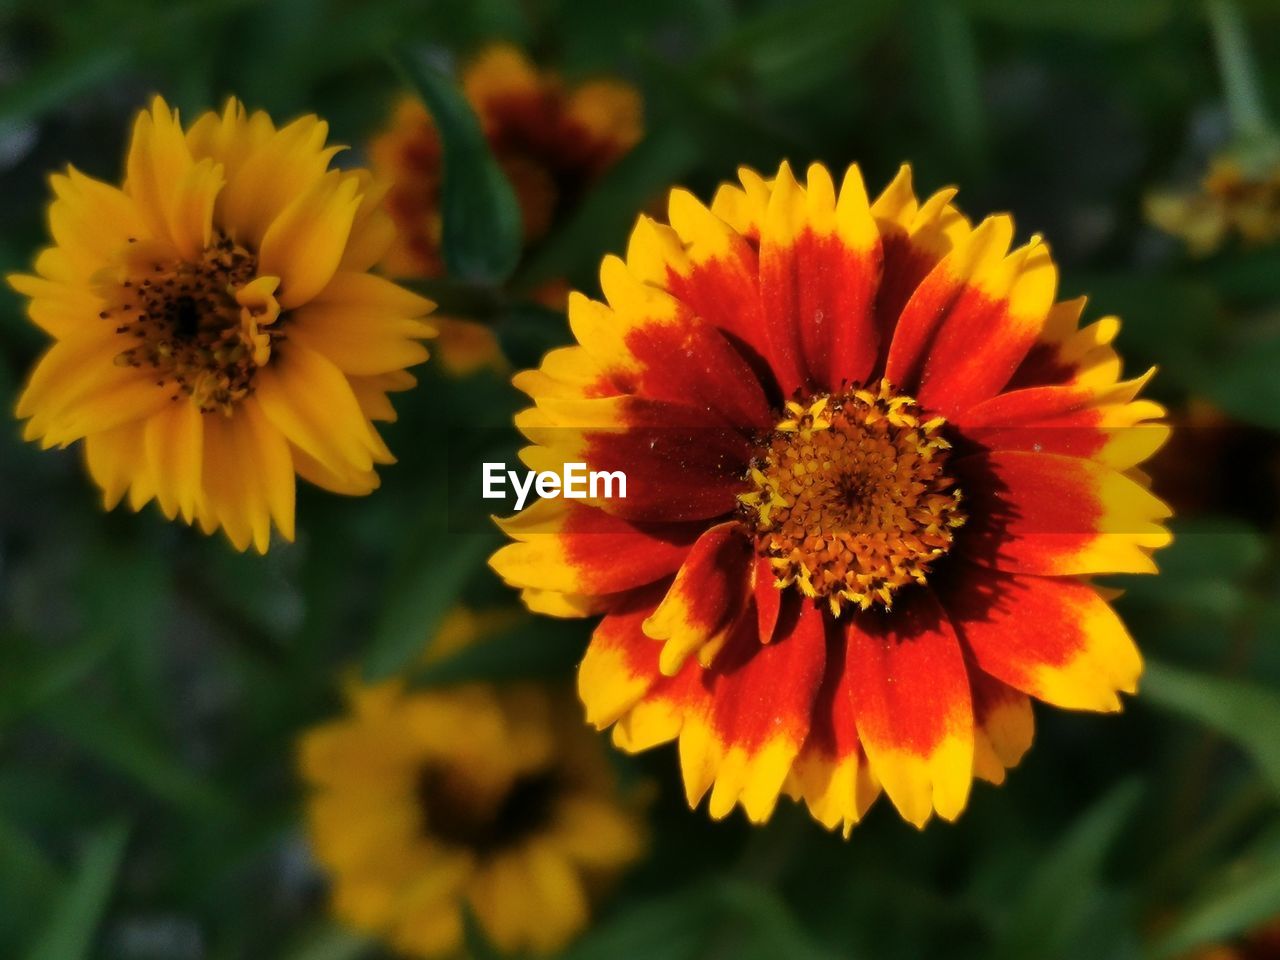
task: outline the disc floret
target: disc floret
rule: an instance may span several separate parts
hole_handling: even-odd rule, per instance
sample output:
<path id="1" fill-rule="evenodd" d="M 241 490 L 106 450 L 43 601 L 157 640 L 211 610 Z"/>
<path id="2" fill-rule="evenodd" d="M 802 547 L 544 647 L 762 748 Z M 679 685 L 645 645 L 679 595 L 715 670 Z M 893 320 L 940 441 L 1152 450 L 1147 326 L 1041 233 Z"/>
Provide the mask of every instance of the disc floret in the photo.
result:
<path id="1" fill-rule="evenodd" d="M 753 488 L 738 497 L 745 518 L 755 526 L 757 550 L 770 561 L 778 589 L 794 585 L 807 598 L 825 598 L 835 616 L 847 605 L 866 610 L 877 604 L 891 608 L 895 591 L 910 583 L 925 584 L 932 564 L 950 550 L 955 530 L 964 523 L 960 492 L 945 469 L 950 444 L 943 435 L 945 418 L 926 415 L 912 397 L 897 392 L 884 380 L 874 387 L 790 401 L 774 430 L 762 437 L 747 474 Z"/>

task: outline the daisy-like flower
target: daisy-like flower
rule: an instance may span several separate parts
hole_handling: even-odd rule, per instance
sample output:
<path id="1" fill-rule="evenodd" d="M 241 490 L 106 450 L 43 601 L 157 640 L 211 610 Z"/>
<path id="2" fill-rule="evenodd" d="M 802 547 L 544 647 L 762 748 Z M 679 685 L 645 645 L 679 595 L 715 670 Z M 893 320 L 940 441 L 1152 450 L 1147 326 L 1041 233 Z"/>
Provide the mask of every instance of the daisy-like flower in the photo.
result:
<path id="1" fill-rule="evenodd" d="M 1223 155 L 1214 159 L 1197 189 L 1156 191 L 1147 196 L 1144 206 L 1147 218 L 1158 228 L 1183 240 L 1192 254 L 1202 257 L 1215 252 L 1232 233 L 1237 234 L 1246 244 L 1258 245 L 1280 240 L 1280 159 L 1272 152 L 1266 156 L 1270 159 L 1253 158 L 1246 162 L 1230 155 Z"/>
<path id="2" fill-rule="evenodd" d="M 134 124 L 123 187 L 117 188 L 70 169 L 53 177 L 49 220 L 53 244 L 38 255 L 33 274 L 8 277 L 13 288 L 30 298 L 29 317 L 55 341 L 35 367 L 17 406 L 28 439 L 53 448 L 83 441 L 89 469 L 109 510 L 126 497 L 135 511 L 155 498 L 168 518 L 180 517 L 210 533 L 221 527 L 238 549 L 268 549 L 272 525 L 288 540 L 294 536 L 295 474 L 336 493 L 366 494 L 379 485 L 374 466 L 394 461 L 372 423 L 395 418 L 387 393 L 414 386 L 406 368 L 427 359 L 419 340 L 434 333 L 421 319 L 431 303 L 369 272 L 393 239 L 394 225 L 380 207 L 381 195 L 366 172 L 328 169 L 339 148 L 326 145 L 327 124 L 310 115 L 278 129 L 264 112 L 248 113 L 233 99 L 221 114 L 205 113 L 187 131 L 160 97 Z"/>
<path id="3" fill-rule="evenodd" d="M 1159 521 L 1169 513 L 1134 469 L 1167 437 L 1160 406 L 1135 399 L 1147 376 L 1124 382 L 1111 343 L 1120 323 L 1109 317 L 1080 329 L 1081 300 L 1055 302 L 1056 268 L 1040 237 L 1011 251 L 1011 218 L 995 215 L 974 226 L 952 204 L 953 188 L 918 201 L 906 166 L 873 203 L 853 166 L 838 191 L 825 167 L 813 165 L 803 186 L 785 163 L 772 180 L 743 169 L 740 185 L 723 185 L 708 209 L 683 189 L 671 192 L 668 225 L 641 216 L 624 259 L 608 257 L 600 274 L 607 304 L 574 295 L 568 313 L 578 345 L 557 350 L 514 381 L 536 401 L 516 422 L 534 444 L 522 454 L 531 468 L 559 471 L 566 461 L 627 474 L 626 498 L 541 500 L 502 525 L 513 539 L 490 562 L 532 609 L 561 617 L 604 613 L 579 671 L 579 690 L 590 721 L 631 752 L 676 739 L 690 805 L 710 792 L 710 814 L 722 818 L 739 803 L 754 822 L 768 818 L 782 790 L 805 801 L 822 824 L 850 829 L 882 789 L 908 821 L 922 826 L 934 812 L 953 820 L 965 807 L 973 776 L 999 783 L 1033 737 L 1029 696 L 1065 708 L 1114 711 L 1139 680 L 1140 655 L 1092 575 L 1155 571 L 1149 553 L 1171 539 Z"/>
<path id="4" fill-rule="evenodd" d="M 632 87 L 613 79 L 598 79 L 569 87 L 553 72 L 539 70 L 514 46 L 498 44 L 485 48 L 469 63 L 462 76 L 463 93 L 477 114 L 496 159 L 513 186 L 520 207 L 526 246 L 536 244 L 566 211 L 571 210 L 592 183 L 639 141 L 642 131 L 640 97 Z M 391 182 L 387 205 L 398 226 L 397 237 L 382 264 L 390 275 L 405 278 L 435 277 L 445 271 L 441 251 L 442 223 L 440 196 L 443 170 L 441 144 L 430 115 L 419 99 L 406 96 L 396 105 L 388 128 L 371 142 L 369 150 L 375 173 Z M 489 328 L 449 318 L 440 324 L 442 360 L 460 374 L 492 362 L 499 355 Z M 537 300 L 562 308 L 567 291 L 562 283 L 550 283 L 537 292 Z"/>
<path id="5" fill-rule="evenodd" d="M 503 951 L 559 949 L 587 925 L 592 900 L 644 850 L 643 829 L 636 808 L 621 795 L 602 745 L 580 721 L 571 694 L 525 684 L 502 687 L 467 685 L 412 693 L 395 681 L 372 687 L 351 686 L 349 716 L 310 731 L 301 743 L 301 770 L 311 789 L 306 811 L 315 855 L 332 877 L 332 911 L 341 920 L 413 957 L 454 955 L 464 943 L 463 911 L 471 911 L 488 939 Z"/>

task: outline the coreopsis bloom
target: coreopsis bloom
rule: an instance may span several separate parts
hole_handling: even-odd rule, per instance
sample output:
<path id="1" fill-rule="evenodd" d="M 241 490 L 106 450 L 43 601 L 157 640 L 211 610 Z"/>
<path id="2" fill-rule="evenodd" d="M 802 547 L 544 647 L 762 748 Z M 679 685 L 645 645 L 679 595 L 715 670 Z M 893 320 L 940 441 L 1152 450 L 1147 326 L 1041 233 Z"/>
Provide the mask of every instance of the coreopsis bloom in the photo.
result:
<path id="1" fill-rule="evenodd" d="M 721 186 L 709 209 L 683 189 L 671 192 L 668 225 L 641 216 L 624 258 L 606 257 L 600 273 L 606 304 L 575 294 L 568 311 L 578 345 L 556 350 L 514 382 L 535 400 L 516 422 L 532 442 L 523 459 L 537 470 L 560 470 L 567 461 L 627 475 L 626 497 L 541 500 L 502 525 L 515 541 L 496 552 L 491 564 L 534 610 L 563 617 L 603 613 L 577 678 L 588 719 L 632 752 L 677 739 L 687 798 L 721 818 L 739 803 L 754 822 L 768 818 L 782 790 L 804 800 L 821 823 L 850 829 L 882 789 L 910 823 L 959 815 L 975 775 L 999 783 L 1031 743 L 1031 697 L 1065 708 L 1116 711 L 1142 671 L 1135 645 L 1091 576 L 1155 570 L 1149 553 L 1171 539 L 1159 521 L 1169 513 L 1135 469 L 1167 436 L 1160 406 L 1135 399 L 1147 377 L 1121 381 L 1112 316 L 1080 328 L 1081 300 L 1055 302 L 1056 267 L 1040 237 L 1012 250 L 1013 223 L 1003 214 L 972 225 L 952 203 L 953 188 L 918 201 L 906 166 L 873 203 L 855 165 L 838 191 L 825 167 L 814 165 L 801 185 L 785 163 L 771 180 L 742 169 L 740 185 Z"/>
<path id="2" fill-rule="evenodd" d="M 482 50 L 465 69 L 462 78 L 463 92 L 477 115 L 497 161 L 513 186 L 521 211 L 525 243 L 531 247 L 546 235 L 553 223 L 573 208 L 591 185 L 641 138 L 641 99 L 632 87 L 613 79 L 598 79 L 567 87 L 556 74 L 538 69 L 515 47 L 498 43 Z M 441 144 L 430 115 L 419 99 L 407 95 L 396 104 L 388 127 L 371 142 L 369 152 L 376 173 L 391 183 L 387 205 L 398 226 L 397 236 L 382 264 L 390 275 L 405 278 L 435 277 L 445 272 L 441 251 L 442 223 L 440 196 L 443 170 Z M 459 374 L 493 362 L 499 353 L 489 328 L 450 318 L 441 324 L 440 357 Z M 562 308 L 567 289 L 553 282 L 537 292 L 537 300 Z"/>
<path id="3" fill-rule="evenodd" d="M 1154 191 L 1146 197 L 1144 205 L 1146 216 L 1155 226 L 1183 240 L 1192 254 L 1204 257 L 1219 249 L 1228 236 L 1234 233 L 1247 243 L 1256 245 L 1280 240 L 1280 161 L 1243 163 L 1233 156 L 1223 155 L 1214 159 L 1197 189 Z"/>
<path id="4" fill-rule="evenodd" d="M 268 116 L 229 101 L 223 113 L 204 113 L 187 131 L 159 97 L 135 121 L 122 188 L 99 182 L 72 168 L 53 176 L 49 220 L 53 243 L 37 256 L 34 274 L 8 277 L 14 289 L 30 298 L 29 317 L 55 340 L 33 371 L 16 407 L 27 437 L 51 448 L 83 441 L 89 470 L 109 510 L 126 497 L 135 511 L 155 498 L 168 518 L 180 517 L 210 533 L 221 527 L 238 549 L 268 548 L 272 523 L 287 540 L 294 536 L 295 474 L 334 492 L 365 495 L 379 485 L 375 467 L 393 460 L 372 422 L 395 418 L 387 394 L 415 384 L 406 368 L 426 359 L 428 301 L 368 272 L 387 247 L 394 230 L 367 172 L 328 169 L 338 147 L 326 146 L 327 124 L 310 115 L 277 129 Z"/>
<path id="5" fill-rule="evenodd" d="M 463 911 L 473 913 L 488 940 L 504 951 L 559 949 L 587 924 L 592 898 L 643 851 L 643 830 L 636 808 L 621 795 L 601 744 L 580 722 L 570 693 L 527 684 L 507 686 L 465 685 L 414 692 L 394 681 L 371 687 L 351 685 L 348 716 L 309 731 L 301 743 L 301 770 L 311 789 L 306 811 L 314 852 L 332 878 L 332 910 L 340 920 L 416 958 L 455 955 L 464 942 Z"/>

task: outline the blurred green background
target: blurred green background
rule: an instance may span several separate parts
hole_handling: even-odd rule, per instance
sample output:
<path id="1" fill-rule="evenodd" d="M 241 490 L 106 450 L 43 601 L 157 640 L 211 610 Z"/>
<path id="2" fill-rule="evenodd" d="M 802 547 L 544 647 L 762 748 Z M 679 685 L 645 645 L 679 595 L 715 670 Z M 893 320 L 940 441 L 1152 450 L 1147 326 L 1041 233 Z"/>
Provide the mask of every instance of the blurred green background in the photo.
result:
<path id="1" fill-rule="evenodd" d="M 671 748 L 627 763 L 656 784 L 653 856 L 633 871 L 570 954 L 579 958 L 1162 958 L 1235 935 L 1280 912 L 1280 248 L 1228 246 L 1200 260 L 1142 221 L 1142 196 L 1156 186 L 1191 183 L 1234 134 L 1205 8 L 1166 0 L 964 0 L 960 2 L 464 0 L 430 3 L 342 0 L 2 0 L 0 17 L 0 268 L 25 269 L 44 238 L 45 175 L 67 163 L 116 182 L 131 116 L 157 90 L 191 117 L 234 94 L 280 118 L 317 111 L 354 150 L 383 123 L 399 84 L 384 52 L 405 42 L 465 53 L 494 38 L 509 38 L 570 78 L 613 71 L 636 83 L 645 97 L 647 137 L 522 266 L 517 281 L 564 274 L 590 293 L 601 254 L 620 250 L 635 213 L 675 182 L 706 195 L 740 165 L 860 162 L 873 191 L 909 160 L 923 192 L 954 182 L 969 215 L 1011 209 L 1023 235 L 1045 233 L 1062 268 L 1063 295 L 1091 294 L 1089 314 L 1121 313 L 1128 373 L 1160 364 L 1152 391 L 1186 427 L 1152 472 L 1180 511 L 1161 577 L 1123 582 L 1122 611 L 1151 663 L 1142 693 L 1118 718 L 1037 710 L 1037 743 L 1003 788 L 978 785 L 962 820 L 916 832 L 883 799 L 845 843 L 786 802 L 764 830 L 685 809 Z M 386 670 L 409 657 L 459 598 L 481 607 L 513 603 L 482 562 L 497 539 L 480 517 L 450 509 L 490 443 L 512 443 L 507 427 L 521 400 L 496 373 L 450 381 L 428 365 L 420 389 L 396 398 L 402 419 L 385 432 L 399 459 L 376 494 L 356 500 L 302 490 L 298 541 L 257 558 L 145 512 L 104 515 L 77 452 L 41 453 L 0 420 L 0 958 L 142 960 L 346 960 L 380 953 L 326 920 L 322 883 L 301 831 L 292 746 L 300 730 L 338 711 L 338 672 L 355 662 Z M 583 648 L 589 624 L 542 622 L 457 666 L 456 675 L 563 674 Z M 516 365 L 568 337 L 563 320 L 498 290 L 479 298 Z M 0 406 L 8 410 L 43 341 L 9 290 L 0 291 Z M 1280 108 L 1280 6 L 1259 0 L 1239 6 L 1256 59 L 1256 93 Z"/>

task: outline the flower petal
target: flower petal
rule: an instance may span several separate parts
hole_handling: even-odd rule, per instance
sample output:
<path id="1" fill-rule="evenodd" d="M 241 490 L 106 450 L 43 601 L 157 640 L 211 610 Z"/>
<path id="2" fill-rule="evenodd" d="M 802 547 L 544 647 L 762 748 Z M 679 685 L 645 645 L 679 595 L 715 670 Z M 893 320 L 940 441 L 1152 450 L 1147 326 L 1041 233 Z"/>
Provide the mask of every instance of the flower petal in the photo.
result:
<path id="1" fill-rule="evenodd" d="M 737 508 L 737 495 L 745 489 L 745 472 L 753 450 L 747 437 L 736 429 L 711 420 L 704 410 L 671 402 L 628 396 L 593 399 L 541 399 L 530 417 L 528 410 L 517 417 L 517 427 L 537 445 L 522 452 L 522 458 L 530 468 L 563 474 L 566 463 L 585 463 L 589 471 L 620 472 L 626 476 L 626 496 L 587 498 L 588 503 L 633 521 L 701 520 L 724 515 Z"/>
<path id="2" fill-rule="evenodd" d="M 709 528 L 692 546 L 665 597 L 643 624 L 644 633 L 655 640 L 663 642 L 659 663 L 663 674 L 674 677 L 689 655 L 696 652 L 701 663 L 706 667 L 728 638 L 730 630 L 745 615 L 749 573 L 754 555 L 751 541 L 738 521 L 729 521 Z"/>
<path id="3" fill-rule="evenodd" d="M 920 403 L 950 416 L 996 394 L 1007 383 L 1039 335 L 1056 290 L 1057 271 L 1045 243 L 1036 240 L 1013 253 L 987 274 L 974 273 L 969 286 L 947 313 L 934 336 L 921 374 Z"/>
<path id="4" fill-rule="evenodd" d="M 237 549 L 245 550 L 251 542 L 259 552 L 265 554 L 269 545 L 272 519 L 286 540 L 293 541 L 295 484 L 293 461 L 287 441 L 267 420 L 254 399 L 250 398 L 240 405 L 231 418 L 213 414 L 206 417 L 204 461 L 204 482 L 212 510 Z"/>
<path id="5" fill-rule="evenodd" d="M 112 429 L 91 434 L 85 438 L 84 445 L 87 465 L 91 475 L 103 493 L 103 507 L 107 510 L 114 509 L 132 484 L 144 456 L 143 445 L 144 429 L 140 424 L 128 423 Z"/>
<path id="6" fill-rule="evenodd" d="M 952 311 L 961 316 L 988 312 L 993 297 L 985 288 L 994 285 L 999 296 L 1009 283 L 1008 270 L 1001 270 L 1013 233 L 1013 224 L 1008 216 L 994 216 L 984 221 L 967 236 L 925 276 L 910 294 L 895 327 L 888 353 L 885 376 L 894 386 L 909 393 L 916 391 L 935 336 Z"/>
<path id="7" fill-rule="evenodd" d="M 153 414 L 146 422 L 144 449 L 150 472 L 156 486 L 156 496 L 166 516 L 171 519 L 178 514 L 189 524 L 193 521 L 201 495 L 203 454 L 204 416 L 198 406 L 182 398 Z"/>
<path id="8" fill-rule="evenodd" d="M 592 507 L 560 500 L 540 500 L 513 517 L 497 523 L 516 542 L 499 549 L 490 560 L 490 566 L 511 586 L 577 594 L 608 595 L 648 584 L 677 571 L 701 530 L 694 524 L 635 524 Z"/>
<path id="9" fill-rule="evenodd" d="M 240 134 L 225 141 L 228 153 L 214 153 L 225 164 L 227 180 L 218 204 L 219 221 L 238 242 L 260 249 L 268 228 L 293 204 L 306 193 L 317 190 L 331 160 L 340 148 L 325 146 L 329 125 L 313 115 L 304 116 L 276 131 L 265 113 L 256 112 L 238 123 Z"/>
<path id="10" fill-rule="evenodd" d="M 882 265 L 880 238 L 857 166 L 850 167 L 838 199 L 830 174 L 819 163 L 809 167 L 807 188 L 799 191 L 800 224 L 778 225 L 777 237 L 767 229 L 761 251 L 761 296 L 772 325 L 785 324 L 798 332 L 800 352 L 812 387 L 838 391 L 844 384 L 861 384 L 869 378 L 879 353 L 879 333 L 872 313 Z M 774 192 L 793 189 L 781 173 Z"/>
<path id="11" fill-rule="evenodd" d="M 122 190 L 82 174 L 73 167 L 68 167 L 66 175 L 56 174 L 49 178 L 56 199 L 50 204 L 48 216 L 50 232 L 57 246 L 76 267 L 79 278 L 87 282 L 118 254 L 129 241 L 148 236 L 150 231 L 133 198 Z M 85 320 L 95 316 L 97 307 L 84 313 Z M 81 297 L 87 293 L 84 287 L 74 287 Z M 34 297 L 37 293 L 19 290 Z"/>
<path id="12" fill-rule="evenodd" d="M 359 177 L 332 170 L 306 192 L 301 194 L 274 219 L 263 237 L 259 252 L 259 273 L 281 278 L 277 299 L 283 309 L 297 308 L 323 291 L 334 276 L 347 243 L 354 217 L 360 205 Z"/>
<path id="13" fill-rule="evenodd" d="M 601 367 L 618 392 L 698 406 L 728 423 L 762 429 L 772 424 L 771 410 L 754 372 L 741 356 L 712 325 L 698 317 L 676 298 L 642 282 L 617 258 L 607 257 L 601 267 L 601 282 L 609 308 L 571 293 L 569 305 L 570 324 L 577 340 Z"/>
<path id="14" fill-rule="evenodd" d="M 828 624 L 827 661 L 822 683 L 814 702 L 811 729 L 793 766 L 787 785 L 789 795 L 805 801 L 814 817 L 829 830 L 840 824 L 846 837 L 881 792 L 858 736 L 856 723 L 854 681 L 846 663 L 848 648 L 839 625 L 833 621 Z"/>
<path id="15" fill-rule="evenodd" d="M 1149 551 L 1167 545 L 1172 538 L 1159 522 L 1169 516 L 1169 509 L 1137 481 L 1102 464 L 1075 457 L 1021 451 L 1001 451 L 962 458 L 950 466 L 963 494 L 969 521 L 961 531 L 963 555 L 979 563 L 1012 573 L 1051 575 L 1155 572 Z"/>
<path id="16" fill-rule="evenodd" d="M 1062 708 L 1108 711 L 1120 710 L 1119 692 L 1134 693 L 1142 667 L 1140 655 L 1120 619 L 1092 585 L 1073 579 L 1010 575 L 977 567 L 967 567 L 946 592 L 944 602 L 958 633 L 983 671 L 1019 690 Z"/>
<path id="17" fill-rule="evenodd" d="M 686 714 L 680 734 L 680 755 L 688 799 L 693 806 L 710 789 L 709 813 L 714 819 L 724 818 L 739 802 L 752 822 L 762 822 L 770 816 L 796 757 L 810 730 L 815 697 L 822 679 L 826 657 L 825 616 L 818 604 L 806 603 L 797 608 L 794 622 L 780 627 L 778 639 L 767 645 L 760 645 L 755 624 L 744 620 L 712 666 L 706 670 L 712 693 L 704 711 Z"/>
<path id="18" fill-rule="evenodd" d="M 994 784 L 1004 783 L 1006 770 L 1016 766 L 1030 746 L 1034 735 L 1034 718 L 1028 696 L 994 678 L 972 663 L 968 663 L 975 722 L 974 775 Z"/>
<path id="19" fill-rule="evenodd" d="M 274 355 L 272 364 L 258 372 L 255 394 L 267 419 L 293 443 L 339 476 L 356 476 L 371 471 L 377 446 L 372 427 L 364 416 L 346 379 L 330 361 L 299 343 L 291 343 Z"/>
<path id="20" fill-rule="evenodd" d="M 211 226 L 213 200 L 222 184 L 221 170 L 211 161 L 196 165 L 175 111 L 170 110 L 164 100 L 156 96 L 150 109 L 142 111 L 136 119 L 126 164 L 125 192 L 135 201 L 139 213 L 148 225 L 150 235 L 170 243 L 185 260 L 195 261 L 203 249 Z"/>
<path id="21" fill-rule="evenodd" d="M 653 612 L 668 588 L 665 582 L 629 593 L 600 621 L 593 634 L 577 673 L 578 693 L 585 707 L 587 722 L 602 730 L 615 723 L 635 707 L 662 677 L 657 659 L 662 645 L 644 633 L 642 624 Z"/>
<path id="22" fill-rule="evenodd" d="M 947 616 L 931 592 L 924 590 L 897 602 L 891 611 L 866 613 L 852 617 L 846 626 L 847 660 L 858 733 L 874 774 L 904 819 L 922 828 L 935 810 L 943 819 L 954 820 L 966 805 L 973 773 L 973 716 L 969 681 L 960 645 Z"/>
<path id="23" fill-rule="evenodd" d="M 795 300 L 797 257 L 796 245 L 806 226 L 807 216 L 805 194 L 784 160 L 773 185 L 761 231 L 759 259 L 760 295 L 764 328 L 769 357 L 782 395 L 789 398 L 800 387 L 814 382 L 813 372 L 808 369 L 801 334 L 802 323 Z"/>

